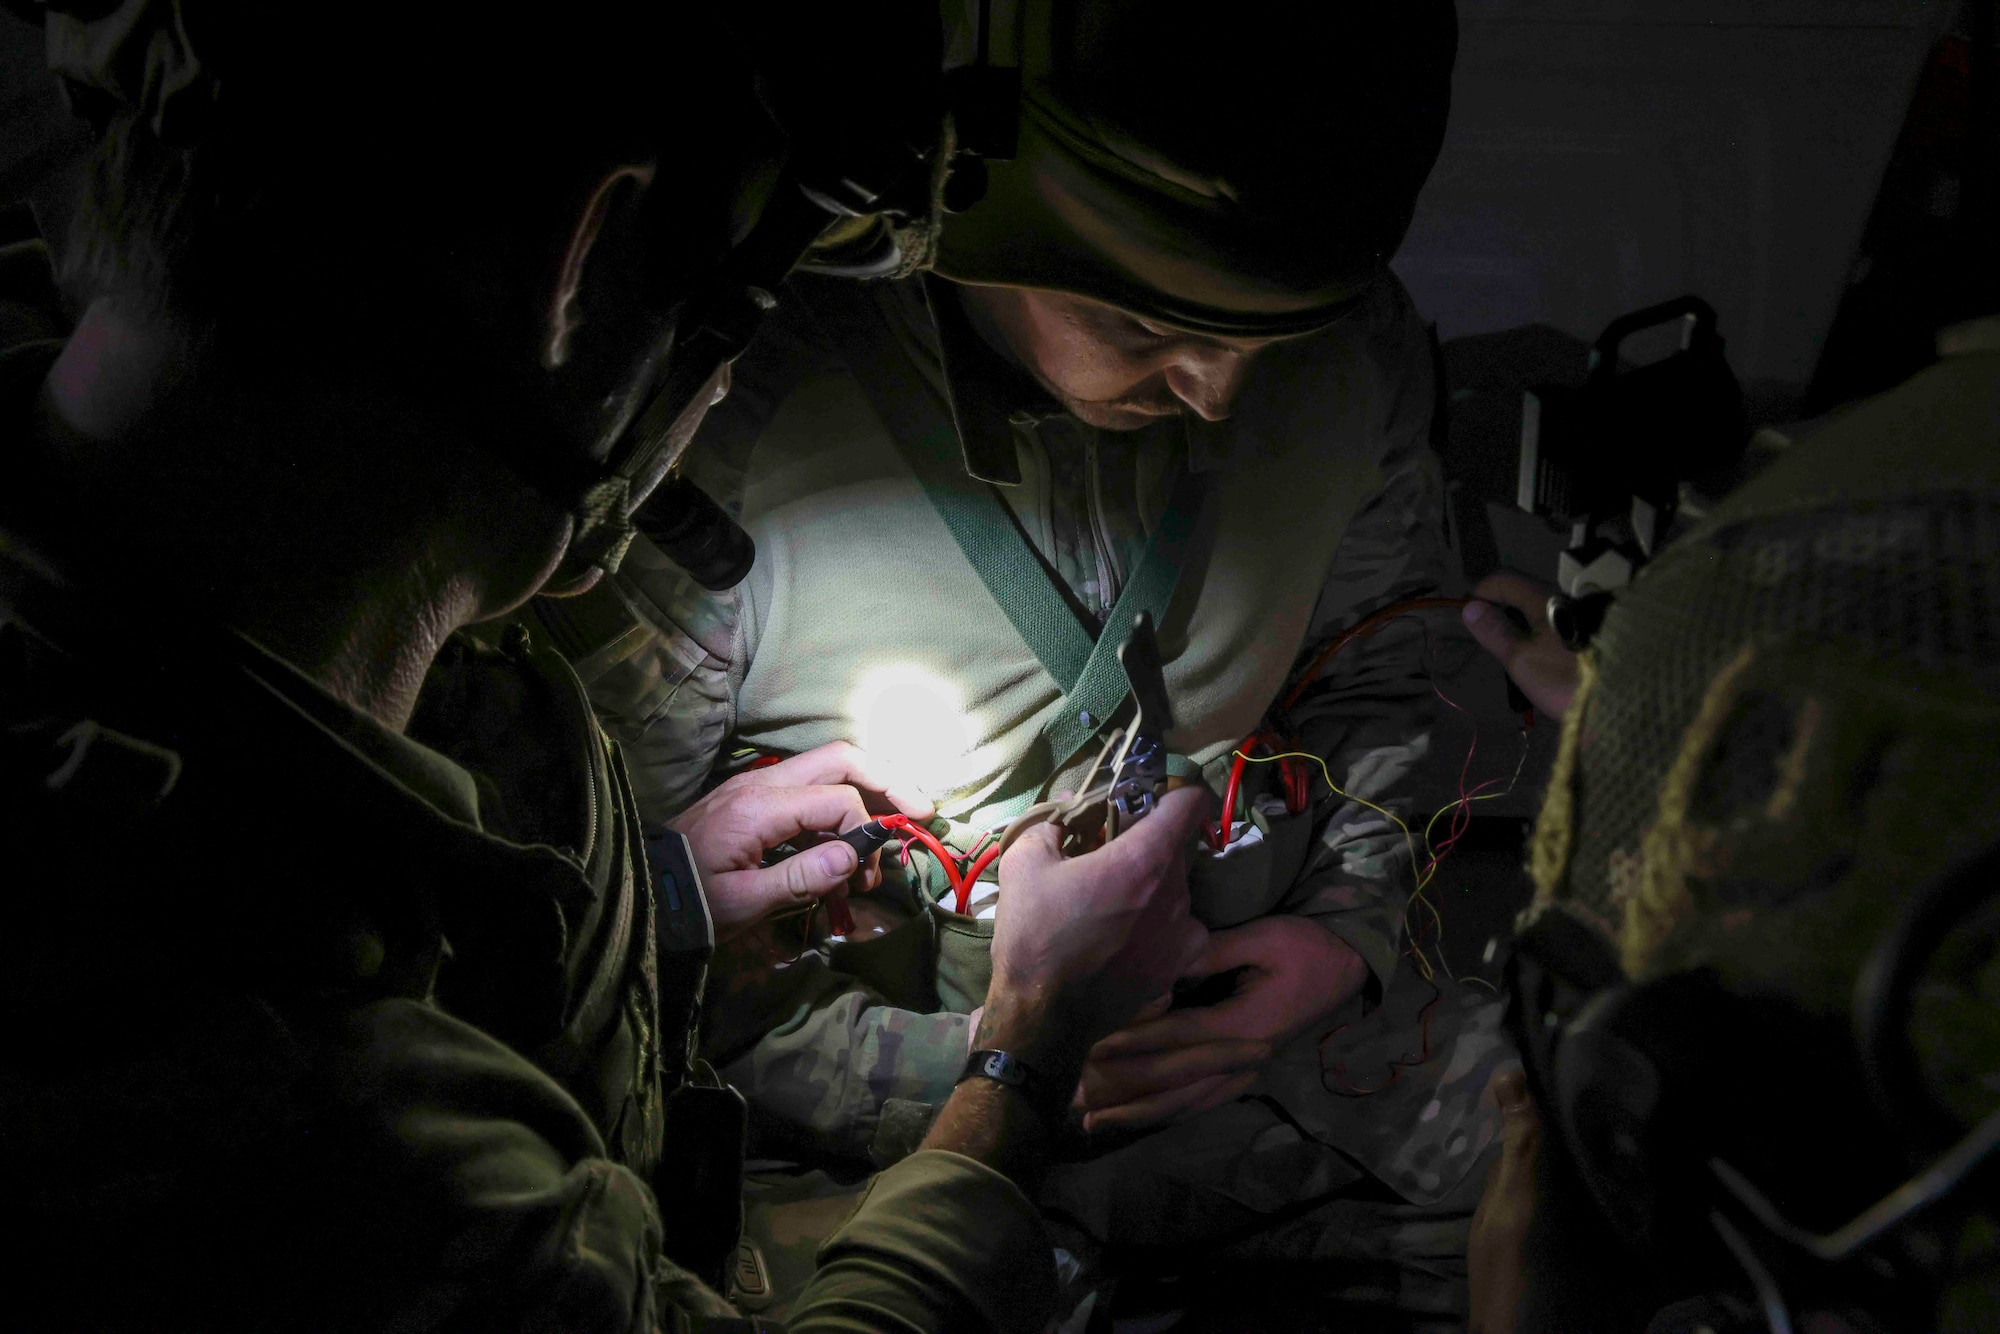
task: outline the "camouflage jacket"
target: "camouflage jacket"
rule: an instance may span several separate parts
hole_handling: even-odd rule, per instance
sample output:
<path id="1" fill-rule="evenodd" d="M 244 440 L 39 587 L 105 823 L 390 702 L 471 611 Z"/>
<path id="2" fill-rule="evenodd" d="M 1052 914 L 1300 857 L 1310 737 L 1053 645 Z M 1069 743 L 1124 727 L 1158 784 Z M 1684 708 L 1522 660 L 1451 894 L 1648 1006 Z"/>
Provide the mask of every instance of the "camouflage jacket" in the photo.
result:
<path id="1" fill-rule="evenodd" d="M 890 672 L 885 695 L 901 710 L 934 679 L 950 699 L 916 715 L 931 731 L 962 725 L 951 764 L 920 773 L 948 820 L 940 832 L 961 848 L 987 817 L 995 780 L 1062 697 L 951 543 L 893 447 L 826 310 L 880 320 L 964 437 L 985 434 L 974 457 L 1014 450 L 1024 481 L 999 489 L 1024 532 L 1086 618 L 1102 618 L 1131 574 L 1166 503 L 1163 482 L 1179 457 L 1209 485 L 1208 545 L 1190 560 L 1161 628 L 1178 725 L 1169 742 L 1220 793 L 1236 741 L 1258 726 L 1288 678 L 1342 628 L 1379 606 L 1439 590 L 1457 577 L 1442 536 L 1442 495 L 1429 438 L 1434 383 L 1427 337 L 1399 283 L 1386 278 L 1348 321 L 1260 357 L 1233 417 L 1220 424 L 1171 422 L 1139 432 L 1096 431 L 1065 414 L 952 311 L 949 287 L 811 285 L 784 300 L 697 441 L 691 471 L 740 516 L 759 544 L 759 566 L 739 590 L 707 594 L 642 539 L 594 601 L 546 607 L 544 617 L 575 657 L 608 726 L 631 754 L 643 814 L 664 821 L 742 747 L 791 752 L 838 738 L 886 749 L 863 703 L 875 665 L 920 664 L 910 680 Z M 894 887 L 864 906 L 863 938 L 801 952 L 802 936 L 771 940 L 763 972 L 734 968 L 705 1035 L 707 1049 L 746 1092 L 770 1151 L 892 1162 L 907 1144 L 912 1117 L 944 1097 L 963 1057 L 965 1017 L 984 990 L 976 957 L 955 978 L 952 955 L 978 954 L 977 928 L 947 921 L 924 943 L 905 940 L 898 925 L 924 914 L 924 895 Z M 1311 810 L 1291 819 L 1271 804 L 1275 774 L 1250 765 L 1244 804 L 1255 812 L 1256 844 L 1196 868 L 1197 894 L 1220 902 L 1216 926 L 1274 910 L 1312 915 L 1353 946 L 1369 966 L 1371 1003 L 1395 985 L 1413 869 L 1409 841 L 1376 807 L 1408 816 L 1415 771 L 1427 759 L 1433 711 L 1424 627 L 1408 621 L 1350 645 L 1282 721 L 1298 747 L 1324 759 L 1339 796 L 1315 768 Z M 1375 1145 L 1381 1120 L 1416 1110 L 1371 1103 L 1341 1147 Z M 1367 1151 L 1385 1165 L 1400 1149 L 1393 1142 Z"/>
<path id="2" fill-rule="evenodd" d="M 724 1301 L 663 1253 L 683 1218 L 659 1168 L 705 1146 L 663 1142 L 670 1091 L 681 1081 L 709 935 L 699 894 L 682 899 L 696 926 L 659 914 L 625 769 L 565 661 L 516 637 L 504 650 L 458 641 L 438 658 L 408 737 L 388 730 L 242 636 L 103 594 L 117 576 L 89 556 L 50 559 L 60 535 L 33 535 L 33 479 L 0 496 L 0 831 L 10 862 L 0 1008 L 10 1040 L 0 1067 L 0 1175 L 18 1223 L 9 1321 L 30 1330 L 519 1329 L 641 1334 L 748 1329 Z M 855 1314 L 895 1329 L 1038 1329 L 1049 1283 L 1047 1239 L 1019 1191 L 980 1163 L 924 1152 L 887 1176 L 831 1245 L 792 1329 L 849 1328 Z M 35 395 L 60 344 L 43 338 L 0 352 L 0 470 L 20 481 Z M 657 948 L 669 934 L 691 942 L 680 955 Z"/>

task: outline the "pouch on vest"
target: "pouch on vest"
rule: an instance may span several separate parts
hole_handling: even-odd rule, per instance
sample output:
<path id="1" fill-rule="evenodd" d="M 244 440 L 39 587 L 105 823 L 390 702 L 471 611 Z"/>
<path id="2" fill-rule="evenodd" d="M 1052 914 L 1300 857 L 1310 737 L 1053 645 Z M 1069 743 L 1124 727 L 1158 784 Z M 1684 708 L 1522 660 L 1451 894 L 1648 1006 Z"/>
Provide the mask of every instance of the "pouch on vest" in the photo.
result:
<path id="1" fill-rule="evenodd" d="M 707 1062 L 698 1062 L 688 1082 L 673 1092 L 666 1103 L 662 1158 L 651 1185 L 660 1204 L 664 1254 L 718 1291 L 724 1290 L 734 1263 L 743 1226 L 743 1193 L 748 1104 L 735 1088 L 721 1081 Z"/>
<path id="2" fill-rule="evenodd" d="M 1188 872 L 1193 915 L 1212 931 L 1234 926 L 1268 914 L 1295 882 L 1308 857 L 1312 841 L 1312 810 L 1289 813 L 1278 798 L 1266 796 L 1250 801 L 1248 829 L 1242 829 L 1222 854 L 1201 846 L 1189 861 Z"/>
<path id="3" fill-rule="evenodd" d="M 830 943 L 828 966 L 852 977 L 881 995 L 889 1005 L 919 1013 L 967 1013 L 983 1004 L 990 984 L 992 923 L 954 912 L 939 903 L 925 901 L 923 907 L 909 918 L 878 935 Z"/>
<path id="4" fill-rule="evenodd" d="M 951 911 L 934 902 L 929 909 L 936 933 L 936 991 L 939 1010 L 966 1014 L 985 1003 L 992 976 L 991 947 L 994 923 L 992 919 L 977 919 Z"/>
<path id="5" fill-rule="evenodd" d="M 879 935 L 832 941 L 827 948 L 830 968 L 848 975 L 880 994 L 892 1007 L 930 1014 L 938 1009 L 938 995 L 931 981 L 937 969 L 935 930 L 926 912 L 919 911 Z"/>

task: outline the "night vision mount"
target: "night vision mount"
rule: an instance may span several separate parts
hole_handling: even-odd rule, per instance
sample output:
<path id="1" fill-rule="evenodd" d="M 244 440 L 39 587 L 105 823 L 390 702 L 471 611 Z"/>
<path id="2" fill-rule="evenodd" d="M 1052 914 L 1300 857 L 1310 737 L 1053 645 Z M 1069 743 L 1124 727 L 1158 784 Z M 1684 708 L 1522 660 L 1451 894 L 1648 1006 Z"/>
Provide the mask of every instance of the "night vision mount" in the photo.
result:
<path id="1" fill-rule="evenodd" d="M 1581 649 L 1595 635 L 1613 598 L 1676 531 L 1697 495 L 1716 493 L 1718 479 L 1731 477 L 1745 454 L 1747 432 L 1743 393 L 1726 360 L 1713 307 L 1692 294 L 1622 316 L 1607 327 L 1590 350 L 1587 377 L 1581 386 L 1538 386 L 1524 395 L 1517 496 L 1518 508 L 1569 528 L 1549 609 L 1550 622 L 1568 646 Z M 1636 335 L 1679 325 L 1677 347 L 1648 365 L 1621 366 L 1621 351 Z"/>
<path id="2" fill-rule="evenodd" d="M 633 496 L 659 495 L 640 504 L 630 521 L 703 586 L 720 591 L 741 582 L 754 562 L 754 544 L 733 518 L 684 478 L 664 479 L 674 460 L 674 427 L 720 369 L 744 352 L 794 269 L 847 278 L 883 278 L 908 268 L 901 238 L 934 225 L 937 206 L 960 212 L 982 199 L 986 188 L 985 160 L 1011 158 L 1017 137 L 1021 72 L 990 62 L 991 0 L 980 0 L 974 63 L 946 71 L 940 43 L 844 28 L 810 50 L 793 41 L 788 59 L 759 73 L 759 97 L 788 144 L 786 161 L 755 225 L 720 261 L 683 310 L 673 350 L 658 387 L 605 460 L 608 475 L 627 479 Z M 915 53 L 904 86 L 881 88 L 863 74 L 880 62 L 862 50 L 894 40 Z M 843 43 L 855 47 L 853 60 L 840 56 Z"/>

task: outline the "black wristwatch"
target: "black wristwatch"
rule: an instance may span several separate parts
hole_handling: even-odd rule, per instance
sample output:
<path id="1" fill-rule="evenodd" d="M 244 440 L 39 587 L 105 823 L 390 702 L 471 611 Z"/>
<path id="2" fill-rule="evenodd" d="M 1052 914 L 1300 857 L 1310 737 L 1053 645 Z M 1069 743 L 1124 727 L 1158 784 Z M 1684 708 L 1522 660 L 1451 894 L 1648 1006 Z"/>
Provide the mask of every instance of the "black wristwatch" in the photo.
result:
<path id="1" fill-rule="evenodd" d="M 1036 1073 L 1022 1060 L 1005 1051 L 994 1049 L 983 1049 L 970 1052 L 958 1082 L 975 1077 L 985 1078 L 1009 1087 L 1016 1088 L 1031 1096 L 1040 1090 L 1042 1082 Z"/>
<path id="2" fill-rule="evenodd" d="M 1064 1119 L 1064 1099 L 1058 1096 L 1046 1079 L 1020 1058 L 1002 1050 L 983 1049 L 971 1051 L 957 1083 L 974 1078 L 986 1079 L 1021 1093 L 1052 1128 L 1060 1128 Z"/>

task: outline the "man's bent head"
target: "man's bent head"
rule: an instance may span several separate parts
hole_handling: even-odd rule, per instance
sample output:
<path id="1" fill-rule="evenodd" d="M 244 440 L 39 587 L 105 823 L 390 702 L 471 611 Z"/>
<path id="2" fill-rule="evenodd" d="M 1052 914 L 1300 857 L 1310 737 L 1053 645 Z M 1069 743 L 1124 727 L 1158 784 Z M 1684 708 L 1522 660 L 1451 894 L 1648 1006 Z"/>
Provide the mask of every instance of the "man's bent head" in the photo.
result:
<path id="1" fill-rule="evenodd" d="M 1111 430 L 1137 430 L 1163 417 L 1191 413 L 1209 422 L 1227 417 L 1255 354 L 1280 339 L 1198 333 L 1132 314 L 1091 298 L 1048 289 L 980 286 L 958 288 L 976 326 L 1003 347 L 1063 408 L 1088 425 Z"/>

